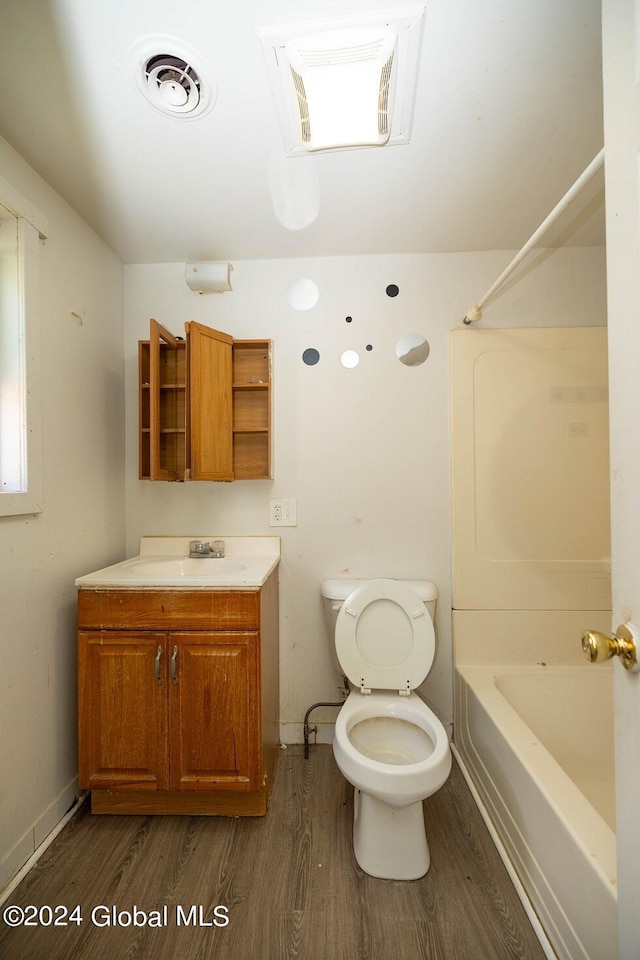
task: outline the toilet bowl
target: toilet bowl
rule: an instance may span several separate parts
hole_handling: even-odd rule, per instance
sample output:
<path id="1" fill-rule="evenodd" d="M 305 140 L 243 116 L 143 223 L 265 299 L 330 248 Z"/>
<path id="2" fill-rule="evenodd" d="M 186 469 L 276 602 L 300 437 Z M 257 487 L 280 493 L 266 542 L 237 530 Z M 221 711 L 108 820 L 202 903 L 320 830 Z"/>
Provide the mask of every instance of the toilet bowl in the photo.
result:
<path id="1" fill-rule="evenodd" d="M 335 650 L 342 670 L 352 688 L 336 719 L 333 747 L 338 768 L 354 788 L 354 854 L 359 865 L 367 874 L 385 879 L 410 880 L 423 877 L 431 864 L 421 802 L 441 787 L 451 771 L 451 754 L 447 734 L 441 722 L 414 690 L 424 680 L 434 659 L 435 639 L 432 616 L 437 592 L 428 582 L 387 580 L 357 581 L 325 581 L 321 589 L 335 627 Z"/>

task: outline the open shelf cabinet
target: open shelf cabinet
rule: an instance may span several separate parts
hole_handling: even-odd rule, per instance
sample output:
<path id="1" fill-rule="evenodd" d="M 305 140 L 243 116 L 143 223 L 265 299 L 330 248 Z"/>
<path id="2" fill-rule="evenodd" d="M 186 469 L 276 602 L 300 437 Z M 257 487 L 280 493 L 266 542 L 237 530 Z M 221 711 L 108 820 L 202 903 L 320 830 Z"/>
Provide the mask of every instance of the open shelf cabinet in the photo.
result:
<path id="1" fill-rule="evenodd" d="M 196 480 L 270 479 L 271 475 L 271 344 L 269 340 L 235 340 L 228 335 L 196 323 L 186 324 L 186 339 L 176 338 L 152 319 L 149 341 L 139 341 L 139 479 Z"/>

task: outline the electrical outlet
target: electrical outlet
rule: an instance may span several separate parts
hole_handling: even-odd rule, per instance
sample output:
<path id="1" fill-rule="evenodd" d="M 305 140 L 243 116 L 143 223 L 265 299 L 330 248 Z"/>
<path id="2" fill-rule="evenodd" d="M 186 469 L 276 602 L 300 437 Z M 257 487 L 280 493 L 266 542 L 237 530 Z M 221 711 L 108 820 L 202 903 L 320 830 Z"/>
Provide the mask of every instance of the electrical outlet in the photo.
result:
<path id="1" fill-rule="evenodd" d="M 297 526 L 296 505 L 296 499 L 273 499 L 269 501 L 269 526 Z"/>

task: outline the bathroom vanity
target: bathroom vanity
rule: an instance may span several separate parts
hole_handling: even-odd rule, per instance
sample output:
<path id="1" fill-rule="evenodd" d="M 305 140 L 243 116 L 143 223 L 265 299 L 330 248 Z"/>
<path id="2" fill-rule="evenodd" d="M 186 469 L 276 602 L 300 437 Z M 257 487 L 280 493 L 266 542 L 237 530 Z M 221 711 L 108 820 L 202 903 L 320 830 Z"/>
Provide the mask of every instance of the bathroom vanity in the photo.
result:
<path id="1" fill-rule="evenodd" d="M 79 784 L 90 791 L 93 813 L 228 815 L 265 815 L 279 750 L 278 645 L 278 538 L 225 538 L 226 556 L 221 559 L 189 559 L 188 538 L 142 538 L 140 556 L 78 579 L 78 630 Z"/>

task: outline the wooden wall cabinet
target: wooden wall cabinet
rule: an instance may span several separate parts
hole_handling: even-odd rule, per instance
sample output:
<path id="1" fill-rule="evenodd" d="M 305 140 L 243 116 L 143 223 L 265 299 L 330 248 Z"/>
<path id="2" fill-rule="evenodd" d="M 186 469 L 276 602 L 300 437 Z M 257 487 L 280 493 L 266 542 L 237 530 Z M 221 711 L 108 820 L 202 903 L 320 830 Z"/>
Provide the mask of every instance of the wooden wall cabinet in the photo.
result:
<path id="1" fill-rule="evenodd" d="M 79 786 L 92 791 L 92 813 L 142 813 L 263 815 L 266 811 L 279 749 L 277 577 L 274 573 L 260 590 L 134 590 L 80 589 L 78 598 L 79 740 Z"/>
<path id="2" fill-rule="evenodd" d="M 202 480 L 269 479 L 271 475 L 271 345 L 269 340 L 235 340 L 229 335 L 198 323 L 185 323 L 185 339 L 177 338 L 155 321 L 150 320 L 150 341 L 139 341 L 139 478 L 158 480 Z"/>

